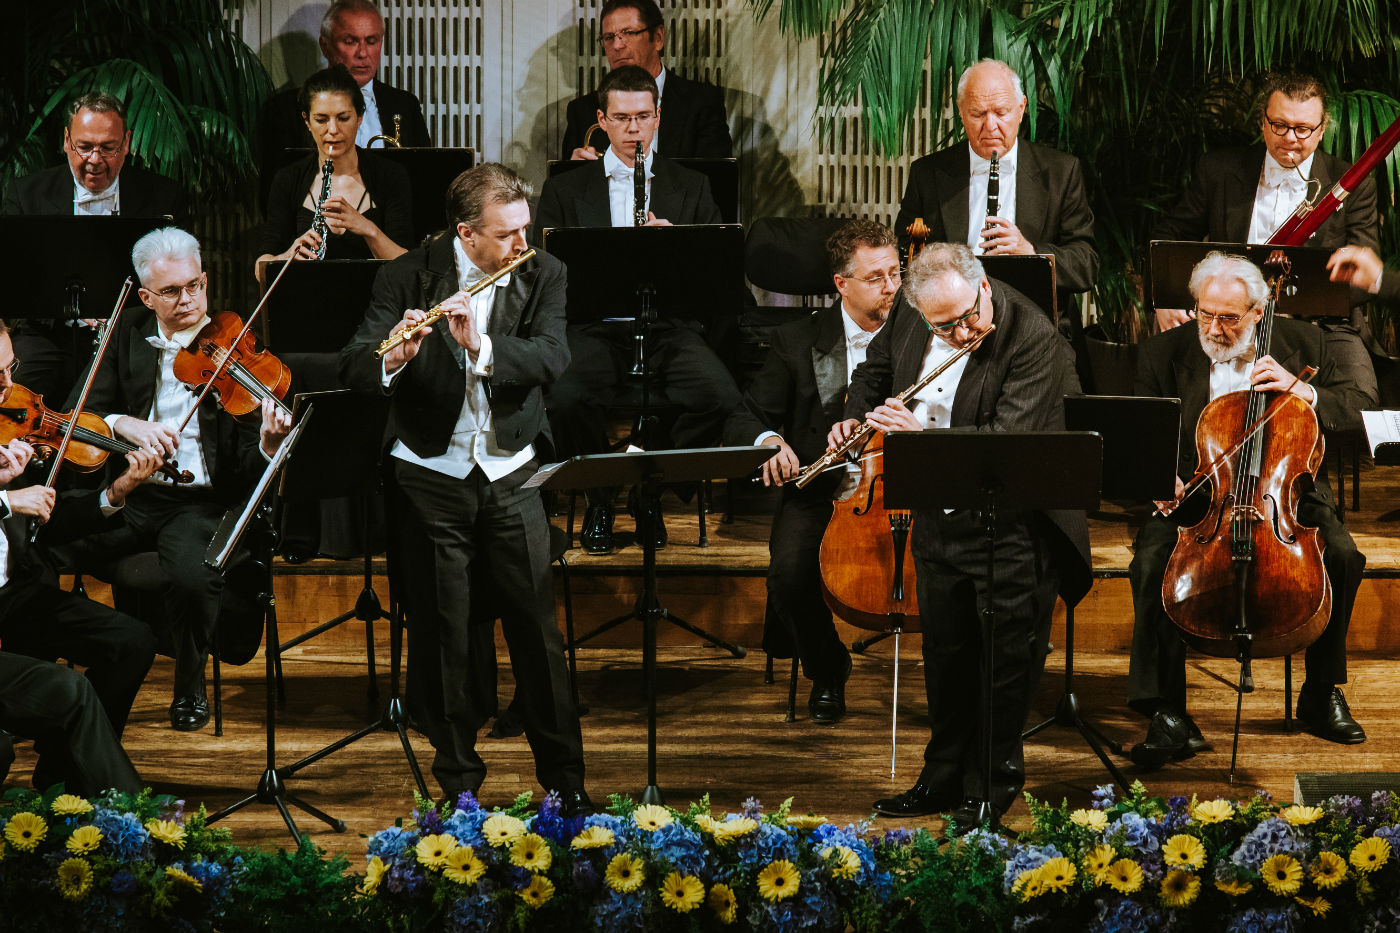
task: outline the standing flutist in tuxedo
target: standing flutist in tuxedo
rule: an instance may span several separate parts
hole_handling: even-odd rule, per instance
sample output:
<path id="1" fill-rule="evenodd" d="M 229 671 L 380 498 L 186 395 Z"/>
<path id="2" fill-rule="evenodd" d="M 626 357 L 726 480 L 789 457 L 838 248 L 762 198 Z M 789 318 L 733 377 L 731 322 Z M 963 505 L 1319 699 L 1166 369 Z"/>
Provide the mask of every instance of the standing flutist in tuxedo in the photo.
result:
<path id="1" fill-rule="evenodd" d="M 541 192 L 537 228 L 631 226 L 641 219 L 648 225 L 721 223 L 721 216 L 704 175 L 676 165 L 651 150 L 660 116 L 656 83 L 643 67 L 623 66 L 607 74 L 599 86 L 597 118 L 611 142 L 602 159 L 550 178 Z M 549 390 L 550 419 L 561 458 L 606 450 L 603 400 L 614 387 L 624 383 L 633 360 L 633 332 L 631 324 L 591 323 L 568 326 L 571 366 Z M 671 432 L 670 442 L 677 448 L 717 445 L 725 416 L 740 404 L 741 396 L 730 373 L 706 343 L 699 323 L 661 320 L 650 328 L 648 370 L 658 375 L 655 386 L 683 408 Z M 580 541 L 589 553 L 608 553 L 612 548 L 612 493 L 594 489 Z M 635 158 L 638 143 L 645 155 L 640 185 Z M 665 528 L 657 516 L 657 545 L 665 544 Z"/>

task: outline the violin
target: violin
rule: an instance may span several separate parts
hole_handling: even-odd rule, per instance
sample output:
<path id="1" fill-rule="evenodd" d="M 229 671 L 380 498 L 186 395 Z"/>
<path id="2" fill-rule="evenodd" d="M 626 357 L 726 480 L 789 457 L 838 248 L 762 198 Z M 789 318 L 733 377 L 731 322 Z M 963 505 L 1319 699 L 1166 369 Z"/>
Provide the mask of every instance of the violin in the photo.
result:
<path id="1" fill-rule="evenodd" d="M 0 407 L 0 445 L 20 437 L 32 446 L 43 459 L 48 459 L 59 447 L 71 421 L 71 413 L 54 412 L 43 405 L 40 396 L 23 386 L 15 384 Z M 82 411 L 62 461 L 79 472 L 92 472 L 101 467 L 112 452 L 123 456 L 138 449 L 136 445 L 115 437 L 110 427 L 100 416 L 88 411 Z M 174 461 L 165 461 L 158 471 L 175 483 L 193 482 L 193 475 L 187 470 L 180 470 Z"/>
<path id="2" fill-rule="evenodd" d="M 270 352 L 266 350 L 251 332 L 245 332 L 242 319 L 232 312 L 215 312 L 189 345 L 174 356 L 173 369 L 175 377 L 196 391 L 202 390 L 218 368 L 222 367 L 212 386 L 221 406 L 233 416 L 243 416 L 259 411 L 266 398 L 285 410 L 282 400 L 290 387 L 290 369 Z"/>
<path id="3" fill-rule="evenodd" d="M 1315 475 L 1323 460 L 1324 442 L 1314 409 L 1295 394 L 1282 394 L 1268 402 L 1266 393 L 1250 389 L 1223 394 L 1205 405 L 1196 427 L 1197 463 L 1206 465 L 1189 486 L 1211 485 L 1213 494 L 1204 518 L 1193 526 L 1181 528 L 1163 580 L 1162 595 L 1165 611 L 1188 643 L 1210 656 L 1237 658 L 1242 663 L 1241 692 L 1253 689 L 1248 665 L 1251 658 L 1289 655 L 1311 644 L 1325 629 L 1330 615 L 1331 589 L 1322 561 L 1322 547 L 1318 529 L 1298 524 L 1297 507 L 1301 480 Z M 1278 292 L 1290 268 L 1282 252 L 1270 257 L 1265 269 L 1273 272 L 1270 294 L 1256 329 L 1256 359 L 1268 355 Z"/>

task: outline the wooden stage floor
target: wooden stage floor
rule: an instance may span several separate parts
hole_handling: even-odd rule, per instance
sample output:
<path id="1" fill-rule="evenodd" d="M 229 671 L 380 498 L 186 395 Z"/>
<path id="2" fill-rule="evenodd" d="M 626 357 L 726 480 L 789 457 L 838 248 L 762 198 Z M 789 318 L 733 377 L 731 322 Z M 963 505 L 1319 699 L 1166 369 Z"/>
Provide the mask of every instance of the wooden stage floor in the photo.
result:
<path id="1" fill-rule="evenodd" d="M 786 662 L 779 662 L 777 684 L 764 685 L 760 641 L 770 499 L 745 489 L 732 525 L 710 518 L 711 548 L 697 549 L 694 511 L 667 497 L 671 545 L 661 555 L 663 602 L 680 614 L 754 649 L 739 661 L 665 625 L 660 660 L 659 782 L 669 802 L 681 805 L 707 792 L 718 808 L 736 808 L 751 794 L 771 807 L 793 795 L 796 808 L 844 820 L 866 819 L 876 798 L 905 789 L 916 779 L 927 734 L 918 637 L 902 640 L 896 775 L 890 776 L 892 640 L 856 657 L 845 720 L 833 727 L 813 726 L 806 718 L 807 681 L 799 684 L 798 721 L 785 724 Z M 1400 609 L 1400 580 L 1367 580 L 1352 624 L 1349 701 L 1370 740 L 1347 749 L 1302 733 L 1285 734 L 1282 717 L 1282 660 L 1262 660 L 1254 665 L 1258 691 L 1245 697 L 1237 783 L 1227 784 L 1236 668 L 1231 662 L 1193 657 L 1188 668 L 1191 709 L 1214 750 L 1150 775 L 1137 775 L 1125 758 L 1116 759 L 1131 778 L 1141 776 L 1153 793 L 1240 797 L 1260 789 L 1291 800 L 1295 771 L 1393 771 L 1400 733 L 1400 712 L 1392 701 L 1400 681 L 1394 661 L 1400 637 L 1387 623 Z M 138 698 L 125 741 L 144 779 L 189 801 L 218 809 L 253 789 L 264 767 L 262 656 L 245 667 L 225 669 L 226 735 L 173 733 L 166 722 L 173 663 L 160 657 Z M 629 625 L 580 652 L 580 690 L 590 711 L 583 721 L 589 792 L 602 805 L 610 793 L 639 794 L 646 781 L 646 723 L 636 625 Z M 297 811 L 298 823 L 317 843 L 362 865 L 365 835 L 411 814 L 413 781 L 395 735 L 377 733 L 294 776 L 290 790 L 348 823 L 341 835 Z M 367 703 L 363 624 L 354 622 L 288 652 L 285 661 L 288 701 L 279 726 L 278 765 L 286 765 L 379 717 Z M 1147 723 L 1124 706 L 1132 605 L 1123 580 L 1103 579 L 1078 611 L 1076 673 L 1080 701 L 1111 738 L 1129 745 L 1141 739 Z M 1027 742 L 1028 791 L 1040 798 L 1082 805 L 1109 776 L 1073 729 L 1055 726 Z M 278 611 L 284 639 L 351 604 L 360 584 L 354 562 L 321 560 L 277 570 Z M 569 554 L 578 631 L 629 608 L 638 588 L 639 550 L 627 546 L 606 558 Z M 1368 468 L 1363 475 L 1363 510 L 1346 518 L 1373 569 L 1390 578 L 1400 572 L 1393 504 L 1400 502 L 1400 470 Z M 525 739 L 490 739 L 483 732 L 479 746 L 490 770 L 482 795 L 487 805 L 504 805 L 522 791 L 539 792 Z M 1096 569 L 1106 574 L 1126 565 L 1134 526 L 1123 512 L 1107 511 L 1093 523 Z M 285 846 L 290 839 L 274 807 L 255 803 L 227 820 L 239 842 Z M 1050 714 L 1061 691 L 1064 663 L 1062 626 L 1057 625 L 1032 723 Z M 387 629 L 375 627 L 381 690 L 387 690 Z M 25 744 L 10 780 L 27 780 L 33 754 Z M 426 773 L 432 756 L 426 738 L 411 734 Z M 510 698 L 510 672 L 502 649 L 500 696 Z M 1011 826 L 1023 825 L 1028 813 L 1022 802 L 1009 814 Z M 865 633 L 841 626 L 847 643 Z"/>

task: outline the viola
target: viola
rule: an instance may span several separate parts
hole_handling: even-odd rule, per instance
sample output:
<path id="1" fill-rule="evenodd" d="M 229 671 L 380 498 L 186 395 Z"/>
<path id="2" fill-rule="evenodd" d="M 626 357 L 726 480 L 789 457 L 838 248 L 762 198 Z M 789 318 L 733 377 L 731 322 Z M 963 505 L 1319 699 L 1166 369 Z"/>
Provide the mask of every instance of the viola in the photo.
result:
<path id="1" fill-rule="evenodd" d="M 285 410 L 282 401 L 290 385 L 291 374 L 289 368 L 263 346 L 250 331 L 245 332 L 242 319 L 232 312 L 215 312 L 189 345 L 176 355 L 173 364 L 174 377 L 197 391 L 202 391 L 218 368 L 219 372 L 212 385 L 220 405 L 232 415 L 243 416 L 259 411 L 264 400 L 269 399 Z"/>
<path id="2" fill-rule="evenodd" d="M 71 421 L 71 412 L 61 413 L 48 409 L 37 394 L 23 386 L 15 384 L 0 407 L 0 444 L 7 444 L 16 438 L 24 439 L 47 459 L 58 449 Z M 101 468 L 111 453 L 123 456 L 140 448 L 115 436 L 111 429 L 101 417 L 91 412 L 83 411 L 79 415 L 71 440 L 65 452 L 63 462 L 79 472 L 91 472 Z M 192 483 L 193 477 L 189 471 L 182 471 L 174 461 L 166 461 L 158 471 L 176 483 Z"/>

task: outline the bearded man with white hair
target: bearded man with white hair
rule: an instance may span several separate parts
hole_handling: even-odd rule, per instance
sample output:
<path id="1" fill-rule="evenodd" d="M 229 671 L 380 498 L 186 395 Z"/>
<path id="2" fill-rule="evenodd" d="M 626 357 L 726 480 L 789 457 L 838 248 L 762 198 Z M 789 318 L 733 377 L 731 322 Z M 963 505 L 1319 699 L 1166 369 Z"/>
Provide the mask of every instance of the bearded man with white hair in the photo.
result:
<path id="1" fill-rule="evenodd" d="M 1180 398 L 1182 405 L 1177 490 L 1199 470 L 1194 440 L 1197 423 L 1209 400 L 1250 387 L 1271 393 L 1291 392 L 1312 406 L 1324 430 L 1357 418 L 1365 395 L 1329 354 L 1324 333 L 1304 322 L 1275 318 L 1268 355 L 1257 355 L 1255 337 L 1267 296 L 1267 285 L 1260 270 L 1246 258 L 1217 251 L 1207 255 L 1194 269 L 1189 283 L 1196 320 L 1153 337 L 1141 346 L 1135 390 L 1137 395 Z M 1135 616 L 1129 679 L 1129 705 L 1152 720 L 1145 740 L 1132 748 L 1131 759 L 1144 768 L 1156 768 L 1210 747 L 1186 711 L 1185 644 L 1163 609 L 1162 583 L 1167 563 L 1176 542 L 1178 522 L 1192 525 L 1202 517 L 1206 496 L 1198 494 L 1189 498 L 1173 520 L 1152 516 L 1138 534 L 1130 570 Z M 1298 498 L 1297 521 L 1318 528 L 1324 549 L 1323 561 L 1332 589 L 1332 612 L 1324 633 L 1306 650 L 1305 681 L 1298 696 L 1297 713 L 1306 730 L 1342 745 L 1363 743 L 1365 732 L 1351 715 L 1340 685 L 1346 681 L 1346 634 L 1365 559 L 1335 513 L 1328 484 L 1321 473 Z M 1319 370 L 1309 385 L 1295 381 L 1295 376 L 1310 364 Z"/>

